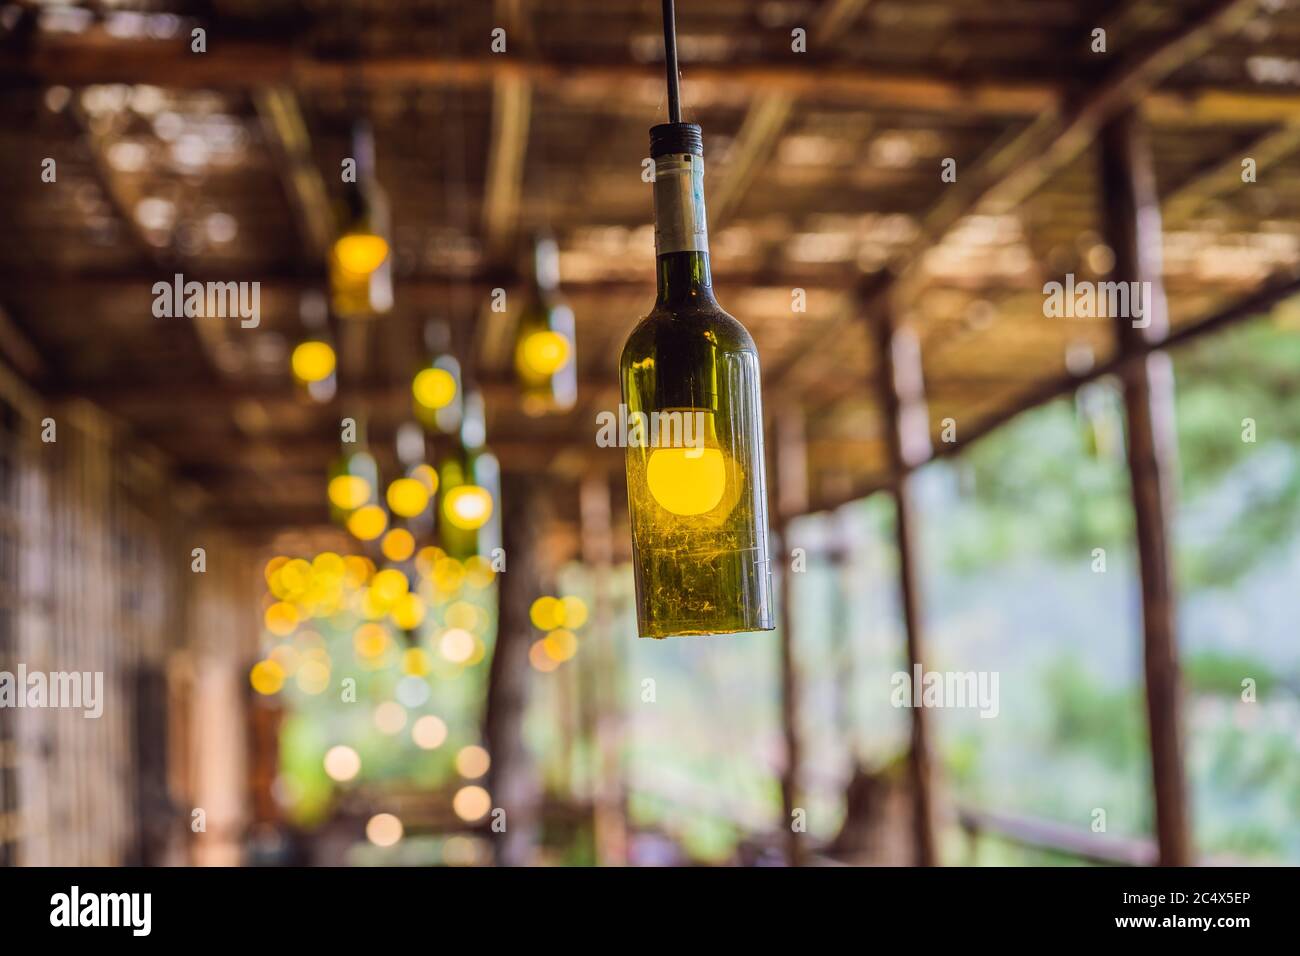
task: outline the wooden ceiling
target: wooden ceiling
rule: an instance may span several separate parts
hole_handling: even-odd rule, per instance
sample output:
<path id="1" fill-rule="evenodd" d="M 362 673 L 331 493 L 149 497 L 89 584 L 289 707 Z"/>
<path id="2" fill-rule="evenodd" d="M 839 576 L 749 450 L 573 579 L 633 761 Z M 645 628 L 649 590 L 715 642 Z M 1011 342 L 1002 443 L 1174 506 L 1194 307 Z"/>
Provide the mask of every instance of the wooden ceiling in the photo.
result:
<path id="1" fill-rule="evenodd" d="M 322 474 L 337 451 L 338 419 L 363 407 L 381 449 L 410 415 L 407 382 L 423 357 L 421 330 L 431 316 L 450 318 L 488 401 L 490 442 L 508 468 L 573 478 L 593 468 L 619 474 L 620 453 L 595 447 L 595 414 L 618 404 L 616 368 L 622 342 L 654 294 L 650 191 L 640 176 L 649 126 L 665 119 L 658 4 L 649 0 L 502 0 L 492 2 L 112 2 L 0 6 L 0 212 L 8 241 L 0 246 L 0 307 L 41 358 L 27 373 L 49 394 L 85 396 L 111 410 L 212 494 L 213 515 L 237 524 L 308 522 L 325 517 Z M 1100 235 L 1093 134 L 1115 112 L 1136 104 L 1148 119 L 1165 219 L 1165 271 L 1174 328 L 1187 327 L 1300 263 L 1300 5 L 1292 0 L 1004 0 L 683 0 L 678 11 L 686 115 L 704 126 L 714 276 L 721 301 L 751 329 L 763 360 L 767 406 L 805 412 L 813 506 L 835 502 L 878 485 L 886 462 L 871 378 L 879 366 L 866 327 L 883 295 L 920 340 L 933 429 L 953 417 L 961 435 L 1000 420 L 1031 396 L 1114 355 L 1110 320 L 1044 318 L 1042 284 L 1067 274 L 1104 280 L 1111 256 Z M 356 116 L 374 124 L 379 176 L 393 204 L 395 309 L 344 339 L 340 399 L 319 406 L 294 393 L 287 355 L 301 334 L 300 293 L 320 286 L 338 170 Z M 540 228 L 558 236 L 565 293 L 578 318 L 580 401 L 573 413 L 539 420 L 522 415 L 506 362 L 519 295 L 504 315 L 486 308 L 493 287 L 520 288 L 521 241 Z M 262 324 L 153 318 L 151 286 L 179 271 L 188 278 L 260 281 Z M 1241 183 L 1241 158 L 1257 159 L 1258 183 Z M 58 183 L 39 181 L 44 157 L 57 159 Z M 206 29 L 207 52 L 189 51 L 193 28 Z M 490 52 L 494 28 L 506 29 L 507 52 Z M 806 30 L 807 53 L 790 50 L 794 29 Z M 1106 30 L 1106 53 L 1092 52 L 1095 28 Z M 791 310 L 793 289 L 806 291 L 806 312 Z M 956 182 L 940 177 L 944 160 L 956 160 Z"/>

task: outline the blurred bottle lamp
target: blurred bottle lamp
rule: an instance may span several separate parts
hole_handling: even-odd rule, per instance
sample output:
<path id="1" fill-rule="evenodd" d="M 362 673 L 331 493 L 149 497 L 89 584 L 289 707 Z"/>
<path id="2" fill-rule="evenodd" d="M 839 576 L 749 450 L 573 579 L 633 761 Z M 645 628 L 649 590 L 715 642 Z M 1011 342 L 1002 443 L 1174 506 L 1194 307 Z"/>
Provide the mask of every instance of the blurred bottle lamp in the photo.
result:
<path id="1" fill-rule="evenodd" d="M 440 463 L 438 483 L 442 494 L 439 511 L 439 532 L 442 545 L 449 555 L 462 560 L 474 555 L 487 555 L 500 544 L 499 517 L 496 505 L 500 492 L 499 466 L 496 459 L 485 447 L 482 402 L 478 392 L 466 397 L 464 422 L 458 444 Z"/>
<path id="2" fill-rule="evenodd" d="M 530 294 L 516 330 L 515 351 L 516 372 L 521 389 L 523 410 L 531 416 L 571 409 L 577 400 L 574 313 L 559 296 L 559 255 L 555 241 L 547 236 L 534 242 L 534 264 Z"/>
<path id="3" fill-rule="evenodd" d="M 718 305 L 712 289 L 703 188 L 702 134 L 699 126 L 681 122 L 672 0 L 663 1 L 670 121 L 651 129 L 651 155 L 655 164 L 654 197 L 658 292 L 654 308 L 631 333 L 619 364 L 623 398 L 634 426 L 625 452 L 640 636 L 654 638 L 773 629 L 758 355 L 748 331 Z"/>
<path id="4" fill-rule="evenodd" d="M 369 318 L 389 311 L 392 305 L 391 260 L 388 236 L 389 220 L 388 201 L 375 175 L 375 150 L 373 136 L 368 124 L 359 121 L 353 128 L 352 157 L 355 163 L 354 175 L 350 177 L 345 167 L 339 233 L 331 248 L 329 265 L 334 312 L 342 318 Z"/>
<path id="5" fill-rule="evenodd" d="M 326 402 L 332 399 L 336 391 L 336 353 L 330 341 L 326 300 L 323 294 L 315 290 L 307 290 L 300 297 L 300 316 L 307 331 L 306 337 L 292 351 L 290 364 L 295 380 L 316 402 Z"/>
<path id="6" fill-rule="evenodd" d="M 431 357 L 429 365 L 417 372 L 412 381 L 413 409 L 418 420 L 427 428 L 448 433 L 456 431 L 461 426 L 462 404 L 461 370 L 458 360 L 449 353 L 450 331 L 445 320 L 431 320 L 426 323 L 424 334 L 425 343 Z"/>
<path id="7" fill-rule="evenodd" d="M 330 468 L 327 489 L 333 519 L 341 524 L 346 524 L 353 513 L 369 504 L 377 504 L 379 487 L 379 471 L 376 459 L 365 450 L 365 445 L 362 441 L 356 450 L 349 450 L 346 444 L 343 453 Z M 362 427 L 358 424 L 359 433 Z"/>

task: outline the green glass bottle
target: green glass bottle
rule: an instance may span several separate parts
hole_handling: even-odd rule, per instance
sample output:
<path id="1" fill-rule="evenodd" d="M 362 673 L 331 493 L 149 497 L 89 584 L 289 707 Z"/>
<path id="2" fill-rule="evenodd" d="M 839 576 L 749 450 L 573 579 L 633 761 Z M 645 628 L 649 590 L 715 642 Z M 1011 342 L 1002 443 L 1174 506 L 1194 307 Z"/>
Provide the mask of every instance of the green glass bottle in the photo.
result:
<path id="1" fill-rule="evenodd" d="M 343 184 L 342 200 L 338 210 L 339 233 L 332 244 L 329 259 L 332 306 L 337 316 L 349 319 L 368 319 L 387 312 L 392 308 L 392 260 L 389 235 L 390 213 L 387 197 L 375 173 L 375 151 L 373 135 L 367 122 L 357 122 L 353 130 L 353 155 L 355 176 Z"/>
<path id="2" fill-rule="evenodd" d="M 464 420 L 458 441 L 439 464 L 439 533 L 442 546 L 450 556 L 463 560 L 474 555 L 491 556 L 494 549 L 500 547 L 500 468 L 496 458 L 486 449 L 482 396 L 477 391 L 465 395 Z"/>
<path id="3" fill-rule="evenodd" d="M 534 246 L 533 282 L 528 301 L 521 315 L 515 338 L 515 367 L 521 389 L 523 410 L 530 416 L 570 410 L 576 402 L 577 390 L 574 312 L 562 299 L 559 292 L 559 256 L 555 240 L 548 238 L 538 238 Z"/>
<path id="4" fill-rule="evenodd" d="M 741 324 L 718 305 L 712 289 L 703 194 L 703 147 L 699 125 L 671 122 L 652 128 L 658 292 L 654 307 L 629 336 L 620 361 L 622 392 L 628 421 L 626 467 L 636 578 L 639 633 L 648 638 L 773 630 L 759 360 L 752 338 Z"/>

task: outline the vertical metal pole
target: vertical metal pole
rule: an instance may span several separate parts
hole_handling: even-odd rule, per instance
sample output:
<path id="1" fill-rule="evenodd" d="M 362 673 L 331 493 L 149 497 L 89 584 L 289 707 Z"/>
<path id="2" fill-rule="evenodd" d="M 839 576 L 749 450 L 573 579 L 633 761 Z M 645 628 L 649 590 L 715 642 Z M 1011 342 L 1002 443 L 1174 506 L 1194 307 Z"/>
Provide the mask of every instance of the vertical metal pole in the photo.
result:
<path id="1" fill-rule="evenodd" d="M 880 362 L 876 382 L 884 427 L 891 480 L 890 491 L 895 503 L 895 529 L 900 571 L 900 599 L 905 628 L 909 673 L 915 675 L 925 656 L 917 542 L 909 470 L 930 456 L 929 416 L 926 408 L 919 343 L 911 331 L 897 327 L 886 295 L 863 304 L 879 312 L 869 324 L 876 336 L 875 343 Z M 909 770 L 913 804 L 913 833 L 916 864 L 931 867 L 939 862 L 934 810 L 933 776 L 927 714 L 923 707 L 912 707 Z"/>
<path id="2" fill-rule="evenodd" d="M 1159 863 L 1184 867 L 1194 862 L 1181 735 L 1181 683 L 1175 623 L 1175 598 L 1168 521 L 1174 510 L 1172 483 L 1177 475 L 1173 372 L 1168 354 L 1154 353 L 1134 356 L 1123 366 L 1122 377 L 1127 423 L 1127 443 L 1141 580 L 1146 697 Z M 1140 284 L 1143 315 L 1115 316 L 1120 353 L 1127 354 L 1146 343 L 1161 341 L 1169 332 L 1161 266 L 1162 237 L 1160 214 L 1150 150 L 1136 112 L 1128 111 L 1110 122 L 1101 132 L 1102 215 L 1106 239 L 1115 254 L 1114 281 Z"/>

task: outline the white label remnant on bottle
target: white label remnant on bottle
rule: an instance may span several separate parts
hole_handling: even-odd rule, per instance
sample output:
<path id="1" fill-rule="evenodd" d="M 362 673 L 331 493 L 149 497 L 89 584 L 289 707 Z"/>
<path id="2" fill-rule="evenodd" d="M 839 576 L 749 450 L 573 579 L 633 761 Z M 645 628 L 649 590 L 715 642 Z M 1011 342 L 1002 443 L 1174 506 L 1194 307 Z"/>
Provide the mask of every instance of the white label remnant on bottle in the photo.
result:
<path id="1" fill-rule="evenodd" d="M 690 251 L 708 252 L 708 239 L 703 187 L 704 166 L 702 158 L 692 154 L 676 153 L 656 158 L 654 193 L 656 253 L 660 255 L 673 252 Z"/>

